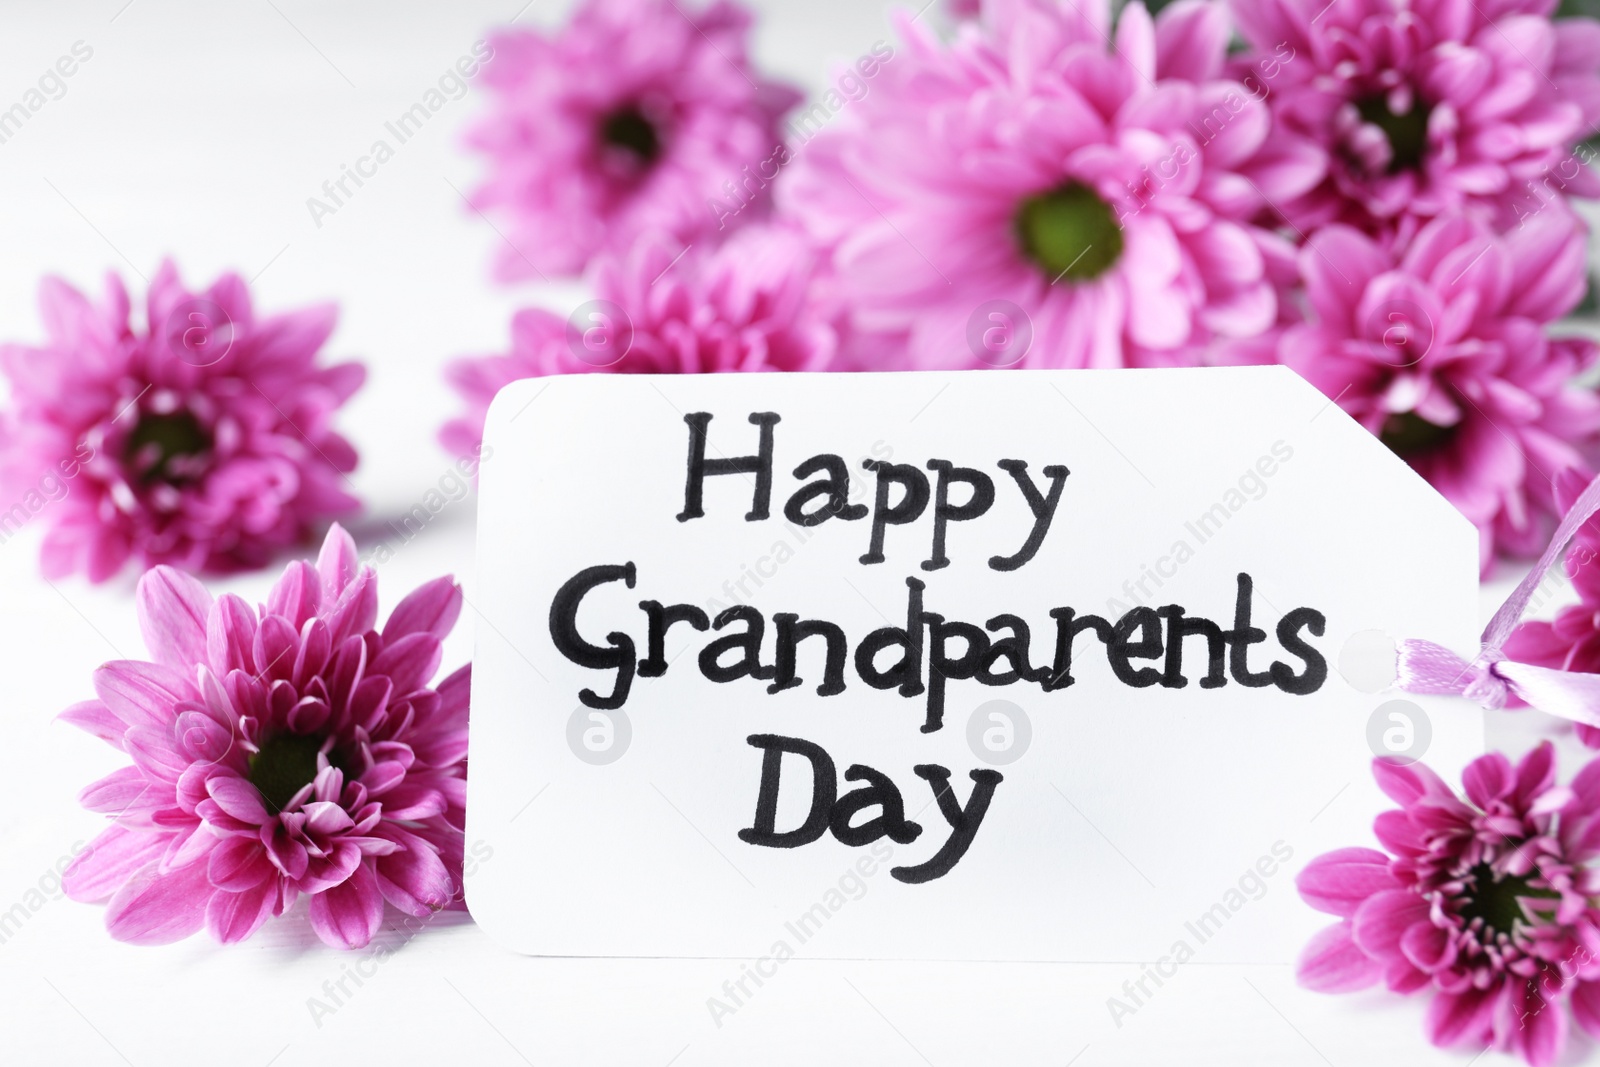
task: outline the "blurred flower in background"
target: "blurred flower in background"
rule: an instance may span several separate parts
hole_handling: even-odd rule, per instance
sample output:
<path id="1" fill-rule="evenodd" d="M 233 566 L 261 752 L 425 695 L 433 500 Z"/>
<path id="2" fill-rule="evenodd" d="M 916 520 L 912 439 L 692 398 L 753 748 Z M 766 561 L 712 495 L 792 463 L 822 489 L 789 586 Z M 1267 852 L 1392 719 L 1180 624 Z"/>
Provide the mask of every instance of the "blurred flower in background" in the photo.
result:
<path id="1" fill-rule="evenodd" d="M 602 257 L 589 273 L 597 299 L 580 306 L 567 320 L 541 308 L 524 309 L 513 318 L 509 354 L 459 359 L 450 366 L 446 377 L 467 402 L 467 413 L 443 427 L 440 441 L 455 455 L 470 455 L 481 438 L 489 404 L 501 387 L 524 378 L 587 372 L 672 374 L 753 371 L 800 371 L 825 369 L 834 357 L 838 339 L 835 326 L 812 299 L 810 286 L 820 258 L 802 234 L 782 225 L 760 224 L 743 229 L 716 249 L 692 247 L 675 251 L 662 235 L 642 239 L 629 254 Z"/>
<path id="2" fill-rule="evenodd" d="M 331 427 L 332 416 L 365 379 L 361 363 L 318 365 L 319 352 L 336 324 L 337 307 L 330 304 L 276 316 L 257 317 L 244 280 L 229 273 L 198 294 L 185 288 L 169 261 L 150 284 L 143 324 L 130 323 L 130 297 L 114 275 L 99 306 L 57 278 L 41 283 L 40 302 L 47 338 L 41 347 L 12 344 L 0 347 L 0 368 L 11 384 L 12 408 L 0 415 L 0 478 L 13 525 L 37 515 L 47 525 L 41 562 L 48 578 L 79 570 L 98 583 L 132 560 L 141 568 L 167 562 L 197 571 L 224 572 L 262 566 L 287 547 L 303 542 L 319 523 L 358 507 L 343 485 L 358 461 L 354 448 Z"/>
<path id="3" fill-rule="evenodd" d="M 1239 58 L 1246 63 L 1289 47 L 1297 57 L 1274 83 L 1269 99 L 1278 131 L 1311 136 L 1327 147 L 1330 164 L 1325 180 L 1303 196 L 1274 200 L 1274 206 L 1302 231 L 1336 221 L 1365 229 L 1446 215 L 1471 215 L 1503 228 L 1567 195 L 1600 196 L 1600 181 L 1586 165 L 1592 154 L 1574 155 L 1575 146 L 1595 132 L 1600 121 L 1600 25 L 1589 19 L 1550 20 L 1554 0 L 1509 0 L 1481 5 L 1471 0 L 1422 0 L 1401 4 L 1352 0 L 1232 0 L 1239 31 L 1252 46 Z"/>
<path id="4" fill-rule="evenodd" d="M 1587 338 L 1550 336 L 1548 328 L 1576 307 L 1587 287 L 1585 234 L 1563 209 L 1547 213 L 1501 236 L 1459 214 L 1434 220 L 1408 239 L 1377 240 L 1340 224 L 1319 229 L 1299 255 L 1311 320 L 1283 332 L 1278 355 L 1397 452 L 1479 527 L 1485 566 L 1496 551 L 1537 556 L 1552 528 L 1557 505 L 1551 475 L 1572 467 L 1589 476 L 1579 447 L 1600 432 L 1600 397 L 1572 382 L 1594 364 L 1600 349 Z"/>
<path id="5" fill-rule="evenodd" d="M 134 762 L 86 788 L 82 803 L 114 820 L 66 870 L 63 888 L 76 901 L 108 904 L 106 924 L 113 937 L 138 944 L 167 944 L 206 928 L 221 943 L 243 940 L 306 894 L 311 925 L 333 947 L 358 948 L 368 944 L 382 921 L 385 902 L 417 918 L 461 903 L 469 666 L 434 684 L 443 638 L 453 628 L 462 606 L 462 592 L 449 577 L 427 583 L 402 600 L 378 632 L 376 575 L 358 563 L 354 541 L 335 525 L 316 563 L 293 561 L 258 610 L 231 594 L 215 599 L 194 577 L 159 566 L 140 579 L 137 601 L 140 626 L 153 660 L 108 662 L 94 674 L 98 699 L 72 706 L 61 717 L 127 753 Z"/>
<path id="6" fill-rule="evenodd" d="M 1275 134 L 1299 134 L 1324 144 L 1329 162 L 1326 177 L 1303 196 L 1273 199 L 1270 209 L 1303 245 L 1289 319 L 1306 313 L 1309 324 L 1288 329 L 1279 344 L 1245 340 L 1224 358 L 1282 358 L 1392 447 L 1480 528 L 1485 569 L 1496 555 L 1536 556 L 1552 528 L 1556 480 L 1565 469 L 1591 474 L 1583 452 L 1600 428 L 1600 409 L 1590 388 L 1573 384 L 1596 360 L 1591 341 L 1553 335 L 1551 327 L 1578 308 L 1588 286 L 1585 227 L 1569 198 L 1600 194 L 1588 144 L 1600 121 L 1600 24 L 1585 18 L 1552 20 L 1553 2 L 1516 0 L 1482 6 L 1467 0 L 1428 0 L 1403 4 L 1344 0 L 1230 0 L 1239 31 L 1250 44 L 1232 62 L 1241 69 L 1290 52 L 1268 90 Z"/>
<path id="7" fill-rule="evenodd" d="M 1277 321 L 1273 262 L 1288 265 L 1291 249 L 1280 236 L 1254 222 L 1272 203 L 1302 195 L 1323 178 L 1327 160 L 1319 144 L 1273 128 L 1261 94 L 1224 73 L 1229 27 L 1226 9 L 1203 0 L 1175 3 L 1153 21 L 1140 3 L 1128 4 L 1114 21 L 1107 1 L 1014 0 L 987 4 L 980 22 L 961 25 L 949 45 L 909 15 L 897 20 L 904 47 L 884 67 L 872 92 L 819 136 L 780 185 L 779 202 L 828 249 L 855 329 L 878 337 L 879 368 L 981 366 L 964 337 L 974 308 L 1003 299 L 1030 317 L 1033 343 L 1021 367 L 1101 367 L 1194 364 L 1213 336 L 1252 337 Z"/>
<path id="8" fill-rule="evenodd" d="M 470 130 L 469 144 L 488 156 L 488 177 L 472 198 L 473 206 L 508 219 L 510 244 L 497 265 L 502 279 L 577 274 L 600 252 L 626 253 L 642 235 L 658 230 L 682 244 L 722 237 L 726 220 L 714 203 L 746 170 L 769 160 L 781 143 L 779 120 L 800 99 L 797 90 L 759 76 L 748 59 L 749 12 L 738 4 L 720 0 L 697 12 L 675 0 L 584 0 L 565 28 L 550 36 L 531 30 L 503 29 L 489 39 L 495 53 L 482 75 L 493 97 L 492 109 Z M 763 191 L 740 222 L 761 215 L 767 201 Z"/>

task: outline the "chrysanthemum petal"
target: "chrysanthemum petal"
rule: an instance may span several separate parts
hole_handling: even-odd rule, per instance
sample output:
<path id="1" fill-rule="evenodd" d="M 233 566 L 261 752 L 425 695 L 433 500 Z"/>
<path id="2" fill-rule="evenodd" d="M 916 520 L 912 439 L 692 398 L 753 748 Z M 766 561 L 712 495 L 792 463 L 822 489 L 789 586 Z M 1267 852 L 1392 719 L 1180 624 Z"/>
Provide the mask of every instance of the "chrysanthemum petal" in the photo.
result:
<path id="1" fill-rule="evenodd" d="M 1388 957 L 1398 952 L 1401 938 L 1413 923 L 1428 921 L 1429 912 L 1428 901 L 1407 888 L 1379 892 L 1370 897 L 1357 908 L 1353 918 L 1352 935 L 1356 943 L 1368 954 L 1375 957 Z"/>
<path id="2" fill-rule="evenodd" d="M 1433 771 L 1420 763 L 1406 763 L 1390 758 L 1380 758 L 1373 761 L 1373 774 L 1378 785 L 1390 798 L 1404 806 L 1408 806 L 1425 796 L 1451 796 L 1451 791 Z"/>
<path id="3" fill-rule="evenodd" d="M 199 930 L 204 922 L 206 904 L 213 890 L 206 877 L 205 864 L 195 864 L 164 874 L 158 872 L 152 863 L 131 876 L 113 896 L 107 908 L 106 925 L 112 936 L 121 941 L 144 945 L 168 944 L 186 938 Z"/>
<path id="4" fill-rule="evenodd" d="M 1449 1047 L 1470 1038 L 1480 1040 L 1487 1038 L 1495 1003 L 1500 995 L 1500 989 L 1489 990 L 1469 989 L 1459 993 L 1439 993 L 1429 1005 L 1425 1025 L 1430 1041 L 1441 1047 Z"/>
<path id="5" fill-rule="evenodd" d="M 177 670 L 163 665 L 130 660 L 108 662 L 96 670 L 93 677 L 96 692 L 109 709 L 130 727 L 147 727 L 158 730 L 169 730 L 175 720 L 177 705 L 195 697 L 194 689 Z"/>
<path id="6" fill-rule="evenodd" d="M 1438 925 L 1418 922 L 1408 927 L 1400 939 L 1400 947 L 1406 958 L 1420 970 L 1431 973 L 1452 965 L 1457 957 L 1456 944 L 1449 931 Z"/>
<path id="7" fill-rule="evenodd" d="M 159 663 L 183 671 L 204 660 L 206 623 L 213 601 L 211 595 L 197 579 L 174 568 L 159 565 L 141 578 L 136 592 L 136 607 L 141 630 L 146 645 Z"/>
<path id="8" fill-rule="evenodd" d="M 447 867 L 429 842 L 396 826 L 386 824 L 375 832 L 401 846 L 397 851 L 379 857 L 374 861 L 379 889 L 388 902 L 408 914 L 420 917 L 445 908 L 451 901 L 454 891 L 454 882 Z"/>
<path id="9" fill-rule="evenodd" d="M 1592 1038 L 1600 1038 L 1600 981 L 1580 980 L 1574 984 L 1570 994 L 1570 1002 L 1574 1019 L 1583 1030 Z"/>
<path id="10" fill-rule="evenodd" d="M 1509 760 L 1501 753 L 1489 753 L 1472 761 L 1463 772 L 1463 783 L 1467 797 L 1480 808 L 1486 808 L 1511 790 L 1514 782 L 1514 774 Z"/>
<path id="11" fill-rule="evenodd" d="M 220 889 L 213 893 L 207 903 L 205 917 L 207 928 L 217 941 L 224 944 L 234 943 L 248 938 L 273 914 L 278 898 L 278 890 L 275 883 L 269 880 L 238 892 Z"/>
<path id="12" fill-rule="evenodd" d="M 312 897 L 309 912 L 311 923 L 321 939 L 332 947 L 354 949 L 367 946 L 381 923 L 384 902 L 374 872 L 366 865 L 361 865 L 343 882 Z"/>
<path id="13" fill-rule="evenodd" d="M 382 633 L 385 646 L 413 633 L 426 633 L 442 640 L 451 632 L 460 613 L 462 604 L 462 591 L 452 578 L 443 577 L 424 584 L 402 599 L 391 613 Z"/>
<path id="14" fill-rule="evenodd" d="M 80 728 L 121 750 L 126 726 L 124 720 L 114 714 L 104 702 L 99 700 L 88 700 L 71 706 L 59 714 L 58 718 Z"/>
<path id="15" fill-rule="evenodd" d="M 79 792 L 79 801 L 88 810 L 115 816 L 127 810 L 132 804 L 151 791 L 152 785 L 150 781 L 138 767 L 131 766 L 118 769 Z"/>
<path id="16" fill-rule="evenodd" d="M 1162 79 L 1176 78 L 1196 82 L 1212 81 L 1220 75 L 1230 33 L 1226 10 L 1221 4 L 1198 0 L 1178 0 L 1163 7 L 1156 18 L 1157 72 Z"/>
<path id="17" fill-rule="evenodd" d="M 1565 1047 L 1568 1027 L 1567 1013 L 1561 1003 L 1552 1001 L 1524 983 L 1519 998 L 1511 1001 L 1516 1021 L 1510 1029 L 1511 1045 L 1531 1067 L 1551 1067 Z"/>
<path id="18" fill-rule="evenodd" d="M 256 614 L 242 598 L 232 594 L 225 594 L 217 602 L 207 621 L 205 655 L 201 662 L 207 663 L 216 675 L 224 677 L 234 669 L 254 673 L 261 668 L 254 661 L 253 651 L 258 627 Z"/>
<path id="19" fill-rule="evenodd" d="M 168 783 L 176 783 L 189 765 L 189 761 L 176 745 L 170 727 L 135 726 L 129 729 L 126 735 L 127 750 L 138 768 L 149 778 Z"/>
<path id="20" fill-rule="evenodd" d="M 208 878 L 217 888 L 233 892 L 243 892 L 275 877 L 276 870 L 267 858 L 266 852 L 259 842 L 243 836 L 229 836 L 218 841 L 208 856 Z"/>
<path id="21" fill-rule="evenodd" d="M 390 818 L 405 820 L 418 820 L 442 814 L 447 810 L 446 797 L 437 789 L 409 778 L 392 787 L 383 797 L 385 814 Z"/>
<path id="22" fill-rule="evenodd" d="M 1320 930 L 1304 948 L 1296 965 L 1296 978 L 1302 986 L 1319 992 L 1332 993 L 1346 992 L 1367 988 L 1379 981 L 1382 974 L 1382 967 L 1359 949 L 1351 939 L 1349 922 L 1341 922 Z"/>
<path id="23" fill-rule="evenodd" d="M 133 830 L 112 826 L 101 832 L 64 870 L 62 880 L 64 892 L 72 899 L 84 903 L 102 903 L 109 899 L 133 874 L 153 864 L 165 849 L 169 835 L 141 830 Z"/>
<path id="24" fill-rule="evenodd" d="M 355 578 L 361 568 L 359 557 L 353 538 L 337 522 L 329 528 L 317 561 L 317 568 L 322 584 L 324 598 L 330 600 L 337 599 Z"/>
<path id="25" fill-rule="evenodd" d="M 436 672 L 442 657 L 442 647 L 439 639 L 430 633 L 413 632 L 384 647 L 371 664 L 370 671 L 374 674 L 387 675 L 391 680 L 395 692 L 402 695 L 425 685 Z"/>
<path id="26" fill-rule="evenodd" d="M 307 561 L 296 560 L 286 566 L 284 573 L 271 589 L 266 606 L 268 613 L 286 618 L 297 631 L 306 620 L 315 614 L 321 602 L 321 579 L 315 569 Z"/>
<path id="27" fill-rule="evenodd" d="M 307 816 L 306 830 L 319 834 L 330 835 L 340 833 L 351 828 L 355 824 L 348 813 L 336 803 L 324 801 L 318 801 L 304 805 L 303 809 Z"/>
<path id="28" fill-rule="evenodd" d="M 1317 910 L 1347 918 L 1353 915 L 1362 902 L 1377 892 L 1399 888 L 1399 883 L 1389 871 L 1389 858 L 1382 853 L 1363 848 L 1345 848 L 1316 857 L 1296 876 L 1296 885 L 1303 899 Z"/>
<path id="29" fill-rule="evenodd" d="M 229 775 L 218 775 L 206 781 L 208 794 L 226 814 L 247 824 L 257 825 L 266 823 L 269 817 L 259 791 L 252 785 L 243 779 Z"/>

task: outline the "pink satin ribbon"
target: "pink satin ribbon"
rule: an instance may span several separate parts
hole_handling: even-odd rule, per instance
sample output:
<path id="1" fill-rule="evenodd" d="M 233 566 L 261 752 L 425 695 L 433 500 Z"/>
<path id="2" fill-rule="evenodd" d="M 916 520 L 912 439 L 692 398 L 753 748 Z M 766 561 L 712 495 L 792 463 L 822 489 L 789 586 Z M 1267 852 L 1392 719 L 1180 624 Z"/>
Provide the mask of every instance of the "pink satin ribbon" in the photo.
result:
<path id="1" fill-rule="evenodd" d="M 1600 476 L 1587 486 L 1563 518 L 1543 556 L 1493 617 L 1482 635 L 1481 648 L 1471 662 L 1432 641 L 1409 639 L 1399 642 L 1397 660 L 1397 687 L 1412 693 L 1457 695 L 1470 699 L 1488 709 L 1504 708 L 1512 695 L 1549 715 L 1600 728 L 1600 674 L 1561 671 L 1507 660 L 1500 649 L 1520 622 L 1534 593 L 1582 525 L 1600 509 Z"/>

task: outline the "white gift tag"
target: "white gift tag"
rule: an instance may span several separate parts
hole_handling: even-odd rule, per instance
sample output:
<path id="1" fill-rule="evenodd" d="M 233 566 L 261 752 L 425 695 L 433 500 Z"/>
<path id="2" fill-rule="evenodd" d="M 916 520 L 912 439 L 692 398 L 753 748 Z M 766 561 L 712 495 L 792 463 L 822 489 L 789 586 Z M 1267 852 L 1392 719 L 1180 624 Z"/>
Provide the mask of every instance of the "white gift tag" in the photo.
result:
<path id="1" fill-rule="evenodd" d="M 1387 634 L 1473 648 L 1478 556 L 1475 530 L 1396 456 L 1285 368 L 817 375 L 580 376 L 521 381 L 500 393 L 490 414 L 482 472 L 467 836 L 493 850 L 467 883 L 476 922 L 521 952 L 562 955 L 890 958 L 1286 963 L 1321 919 L 1297 900 L 1292 875 L 1319 850 L 1365 843 L 1382 800 L 1368 773 L 1375 753 L 1423 759 L 1449 775 L 1482 749 L 1481 716 L 1467 705 L 1385 693 Z"/>

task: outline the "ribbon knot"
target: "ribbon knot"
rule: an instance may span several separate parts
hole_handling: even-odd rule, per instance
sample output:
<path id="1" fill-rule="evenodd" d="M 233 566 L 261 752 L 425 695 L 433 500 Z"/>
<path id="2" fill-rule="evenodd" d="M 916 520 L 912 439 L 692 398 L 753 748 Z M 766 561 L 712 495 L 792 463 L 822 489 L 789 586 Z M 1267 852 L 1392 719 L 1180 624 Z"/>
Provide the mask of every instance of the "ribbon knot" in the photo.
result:
<path id="1" fill-rule="evenodd" d="M 1473 660 L 1468 661 L 1449 649 L 1429 641 L 1411 639 L 1400 642 L 1397 651 L 1397 686 L 1412 693 L 1453 695 L 1466 698 L 1487 709 L 1503 709 L 1514 694 L 1511 683 L 1499 673 L 1498 667 L 1506 658 L 1497 649 L 1483 648 Z"/>
<path id="2" fill-rule="evenodd" d="M 1512 693 L 1511 683 L 1499 675 L 1498 666 L 1506 658 L 1496 650 L 1485 649 L 1469 664 L 1468 683 L 1462 691 L 1462 696 L 1475 702 L 1487 709 L 1500 709 L 1505 707 Z"/>
<path id="3" fill-rule="evenodd" d="M 1569 672 L 1507 660 L 1501 649 L 1520 621 L 1538 587 L 1582 525 L 1600 509 L 1600 476 L 1586 487 L 1563 518 L 1542 557 L 1496 613 L 1484 632 L 1480 649 L 1470 661 L 1442 646 L 1426 640 L 1410 639 L 1400 642 L 1397 651 L 1397 687 L 1412 693 L 1456 695 L 1470 699 L 1487 709 L 1502 709 L 1514 697 L 1542 712 L 1600 729 L 1600 674 Z"/>

